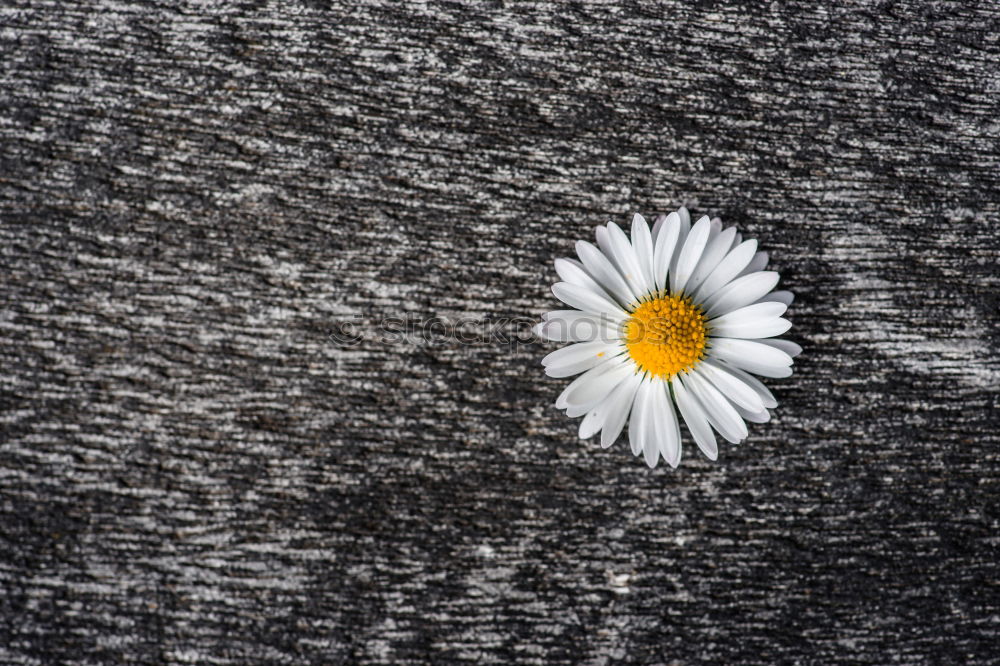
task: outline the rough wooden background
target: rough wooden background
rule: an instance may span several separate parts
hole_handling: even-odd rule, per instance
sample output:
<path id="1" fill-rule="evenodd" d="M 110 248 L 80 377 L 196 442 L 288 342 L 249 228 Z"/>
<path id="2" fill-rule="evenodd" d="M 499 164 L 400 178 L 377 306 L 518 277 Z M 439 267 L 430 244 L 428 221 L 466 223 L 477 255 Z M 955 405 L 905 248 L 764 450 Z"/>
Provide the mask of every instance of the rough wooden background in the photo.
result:
<path id="1" fill-rule="evenodd" d="M 773 3 L 234 2 L 230 3 L 10 1 L 0 8 L 0 658 L 3 664 L 398 664 L 989 663 L 1000 659 L 1000 498 L 998 309 L 1000 217 L 1000 5 L 991 2 Z M 648 470 L 623 442 L 604 452 L 551 405 L 565 381 L 545 378 L 537 362 L 552 345 L 378 332 L 382 318 L 471 322 L 535 316 L 554 307 L 552 262 L 599 223 L 680 206 L 721 217 L 762 242 L 796 299 L 792 335 L 805 349 L 792 379 L 770 382 L 781 404 L 774 419 L 710 464 L 688 445 L 681 468 Z"/>

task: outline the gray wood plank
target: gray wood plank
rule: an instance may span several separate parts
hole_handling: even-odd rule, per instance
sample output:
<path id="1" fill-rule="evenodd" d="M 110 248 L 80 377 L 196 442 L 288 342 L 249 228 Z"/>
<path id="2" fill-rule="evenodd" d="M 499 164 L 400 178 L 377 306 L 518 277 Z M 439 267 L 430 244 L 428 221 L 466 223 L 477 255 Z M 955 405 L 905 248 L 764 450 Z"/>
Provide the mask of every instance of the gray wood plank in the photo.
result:
<path id="1" fill-rule="evenodd" d="M 13 664 L 822 663 L 994 663 L 998 658 L 998 269 L 1000 193 L 1000 8 L 973 2 L 805 3 L 236 3 L 226 5 L 28 0 L 0 9 L 0 662 Z M 711 464 L 688 443 L 681 468 L 648 470 L 622 440 L 610 450 L 576 439 L 576 425 L 551 406 L 565 381 L 544 378 L 538 361 L 554 344 L 411 334 L 384 339 L 378 327 L 438 318 L 447 325 L 524 320 L 554 307 L 552 261 L 601 223 L 684 205 L 756 236 L 796 298 L 791 336 L 806 348 L 791 379 L 769 382 L 781 403 L 773 419 Z"/>

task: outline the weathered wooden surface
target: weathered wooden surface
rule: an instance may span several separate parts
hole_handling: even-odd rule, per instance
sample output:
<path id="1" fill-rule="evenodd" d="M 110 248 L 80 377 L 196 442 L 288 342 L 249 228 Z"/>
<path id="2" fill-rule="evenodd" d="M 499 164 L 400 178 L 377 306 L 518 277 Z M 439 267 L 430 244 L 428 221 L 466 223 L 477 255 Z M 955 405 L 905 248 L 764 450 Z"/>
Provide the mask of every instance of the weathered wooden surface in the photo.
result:
<path id="1" fill-rule="evenodd" d="M 28 0 L 0 8 L 0 662 L 13 664 L 312 663 L 987 663 L 1000 657 L 997 253 L 1000 247 L 1000 7 L 990 3 L 766 4 L 430 3 L 81 4 Z M 622 443 L 607 451 L 576 439 L 576 425 L 551 406 L 564 381 L 545 379 L 537 363 L 549 345 L 406 337 L 380 341 L 373 325 L 383 317 L 473 319 L 534 316 L 553 307 L 551 261 L 599 223 L 684 204 L 757 236 L 798 298 L 790 314 L 804 352 L 791 379 L 770 382 L 781 403 L 774 419 L 710 464 L 688 445 L 681 468 L 648 470 Z"/>

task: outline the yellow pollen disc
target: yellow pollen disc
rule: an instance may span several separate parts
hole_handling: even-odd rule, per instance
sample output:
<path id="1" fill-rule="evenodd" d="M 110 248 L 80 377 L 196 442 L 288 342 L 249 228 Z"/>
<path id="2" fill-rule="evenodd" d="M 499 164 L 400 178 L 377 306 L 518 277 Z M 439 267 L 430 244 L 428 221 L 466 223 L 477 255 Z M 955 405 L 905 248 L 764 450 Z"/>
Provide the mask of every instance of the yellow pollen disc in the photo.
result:
<path id="1" fill-rule="evenodd" d="M 644 372 L 667 379 L 694 366 L 702 357 L 706 344 L 706 327 L 705 318 L 701 308 L 693 304 L 689 297 L 665 295 L 640 304 L 632 314 L 626 325 L 625 343 L 631 357 Z"/>

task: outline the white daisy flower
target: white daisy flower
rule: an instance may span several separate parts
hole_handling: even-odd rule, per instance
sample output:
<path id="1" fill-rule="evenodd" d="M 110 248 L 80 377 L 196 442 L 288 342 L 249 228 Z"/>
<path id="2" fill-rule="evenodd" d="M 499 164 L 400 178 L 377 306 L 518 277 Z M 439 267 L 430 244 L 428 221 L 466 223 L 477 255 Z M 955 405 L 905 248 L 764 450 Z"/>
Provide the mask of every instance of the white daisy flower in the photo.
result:
<path id="1" fill-rule="evenodd" d="M 534 330 L 543 339 L 574 343 L 549 354 L 541 361 L 549 377 L 579 376 L 566 387 L 555 403 L 571 417 L 583 417 L 578 433 L 582 439 L 601 433 L 601 445 L 609 448 L 626 425 L 633 455 L 643 454 L 647 465 L 655 468 L 660 455 L 674 468 L 681 462 L 681 418 L 703 454 L 715 461 L 719 452 L 713 429 L 729 442 L 738 443 L 748 436 L 746 421 L 764 423 L 777 403 L 768 389 L 749 373 L 772 378 L 790 377 L 792 360 L 802 349 L 792 341 L 771 338 L 787 331 L 792 324 L 782 316 L 794 297 L 789 291 L 773 291 L 780 276 L 765 269 L 768 253 L 758 252 L 756 240 L 743 240 L 734 227 L 723 229 L 719 219 L 700 218 L 693 226 L 684 207 L 656 220 L 651 230 L 641 214 L 633 217 L 631 239 L 614 223 L 596 228 L 597 246 L 582 240 L 575 245 L 579 260 L 560 258 L 554 264 L 562 281 L 553 286 L 554 295 L 573 309 L 548 312 Z"/>

